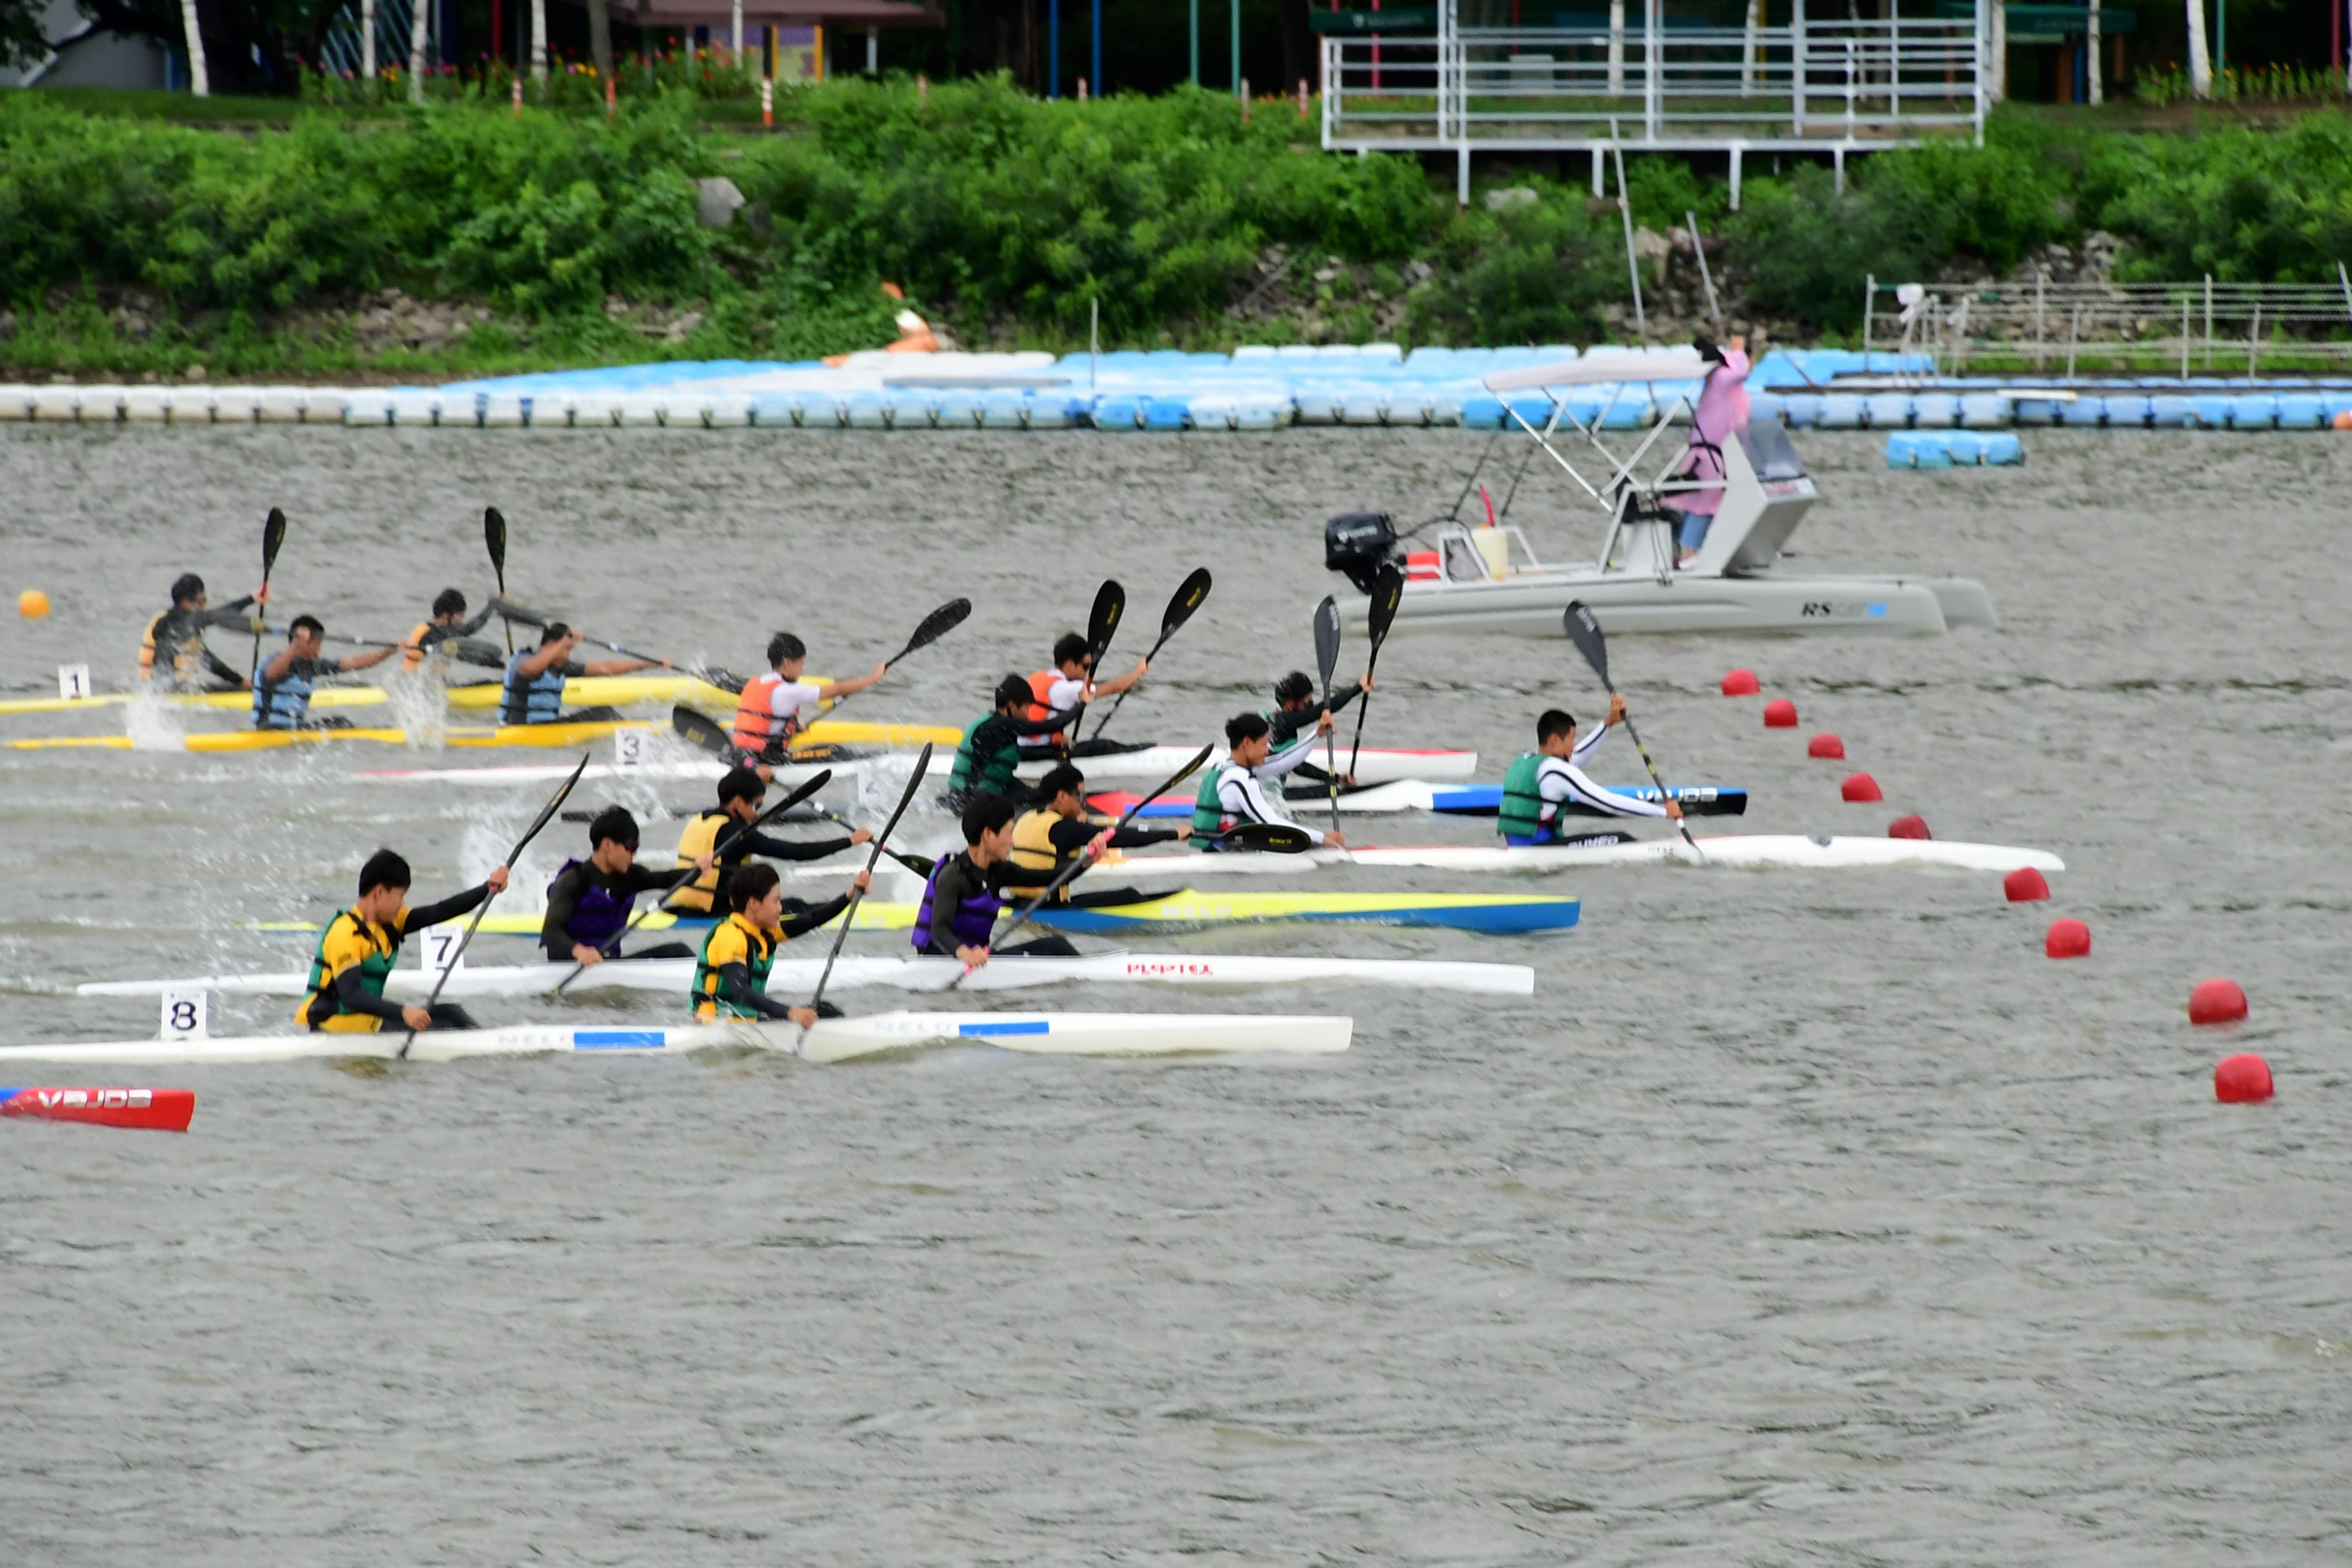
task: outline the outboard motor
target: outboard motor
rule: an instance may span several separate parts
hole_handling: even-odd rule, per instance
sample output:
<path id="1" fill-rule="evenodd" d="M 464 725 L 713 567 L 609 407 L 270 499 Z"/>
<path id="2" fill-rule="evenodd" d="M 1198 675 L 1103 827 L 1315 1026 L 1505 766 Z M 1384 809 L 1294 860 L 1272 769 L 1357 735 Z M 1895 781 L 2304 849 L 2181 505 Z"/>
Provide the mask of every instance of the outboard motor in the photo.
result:
<path id="1" fill-rule="evenodd" d="M 1359 590 L 1368 595 L 1373 592 L 1381 568 L 1402 559 L 1391 514 L 1381 512 L 1358 512 L 1336 515 L 1326 523 L 1326 569 L 1343 573 Z"/>

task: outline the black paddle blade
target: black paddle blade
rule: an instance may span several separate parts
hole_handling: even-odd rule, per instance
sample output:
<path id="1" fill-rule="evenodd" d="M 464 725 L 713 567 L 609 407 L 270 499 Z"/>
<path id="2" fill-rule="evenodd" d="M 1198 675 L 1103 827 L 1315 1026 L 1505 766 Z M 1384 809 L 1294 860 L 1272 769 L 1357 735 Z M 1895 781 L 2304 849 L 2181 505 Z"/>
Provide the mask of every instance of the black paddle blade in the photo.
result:
<path id="1" fill-rule="evenodd" d="M 1289 825 L 1251 822 L 1243 822 L 1215 837 L 1223 847 L 1286 854 L 1299 853 L 1310 847 L 1312 841 L 1304 830 Z"/>
<path id="2" fill-rule="evenodd" d="M 591 758 L 584 752 L 573 773 L 545 806 L 511 850 L 505 863 L 510 868 L 535 837 L 553 818 L 582 776 Z"/>
<path id="3" fill-rule="evenodd" d="M 672 725 L 674 731 L 691 745 L 719 757 L 731 760 L 736 754 L 730 732 L 708 716 L 695 710 L 681 705 L 673 707 Z"/>
<path id="4" fill-rule="evenodd" d="M 941 605 L 924 618 L 903 648 L 887 662 L 892 664 L 935 641 L 961 624 L 970 616 L 972 607 L 969 599 L 958 598 Z"/>
<path id="5" fill-rule="evenodd" d="M 507 525 L 502 514 L 496 507 L 486 507 L 484 513 L 485 540 L 488 556 L 497 575 L 501 581 L 507 552 Z"/>
<path id="6" fill-rule="evenodd" d="M 833 778 L 832 769 L 827 768 L 820 771 L 795 789 L 775 805 L 765 809 L 745 831 L 763 826 L 782 816 L 784 813 L 800 805 L 826 786 Z"/>
<path id="7" fill-rule="evenodd" d="M 549 618 L 540 613 L 520 605 L 501 595 L 494 595 L 490 602 L 492 609 L 505 620 L 543 630 Z"/>
<path id="8" fill-rule="evenodd" d="M 1106 580 L 1099 588 L 1088 621 L 1087 642 L 1097 668 L 1123 616 L 1126 597 L 1123 586 L 1115 580 Z"/>
<path id="9" fill-rule="evenodd" d="M 1566 634 L 1597 675 L 1604 688 L 1614 690 L 1610 679 L 1605 639 L 1590 609 L 1578 600 L 1570 604 L 1564 612 L 1563 622 Z"/>
<path id="10" fill-rule="evenodd" d="M 274 507 L 269 510 L 265 521 L 262 548 L 263 577 L 267 583 L 285 540 L 288 525 L 286 516 L 280 509 Z"/>
<path id="11" fill-rule="evenodd" d="M 1378 575 L 1369 601 L 1369 639 L 1375 657 L 1393 624 L 1404 591 L 1405 580 L 1403 574 L 1392 565 L 1382 568 Z"/>
<path id="12" fill-rule="evenodd" d="M 928 742 L 921 747 L 900 800 L 881 831 L 873 840 L 875 849 L 868 864 L 870 868 L 883 851 L 890 836 L 911 804 L 926 779 L 934 747 Z"/>
<path id="13" fill-rule="evenodd" d="M 471 638 L 456 639 L 454 646 L 454 656 L 462 661 L 491 669 L 501 669 L 507 662 L 507 658 L 496 646 L 480 639 Z"/>
<path id="14" fill-rule="evenodd" d="M 1327 595 L 1314 612 L 1313 627 L 1319 682 L 1327 697 L 1330 692 L 1338 663 L 1341 632 L 1339 616 L 1335 598 Z"/>
<path id="15" fill-rule="evenodd" d="M 1210 571 L 1204 567 L 1195 569 L 1183 582 L 1170 601 L 1163 614 L 1161 637 L 1162 643 L 1187 622 L 1209 595 L 1213 583 Z"/>

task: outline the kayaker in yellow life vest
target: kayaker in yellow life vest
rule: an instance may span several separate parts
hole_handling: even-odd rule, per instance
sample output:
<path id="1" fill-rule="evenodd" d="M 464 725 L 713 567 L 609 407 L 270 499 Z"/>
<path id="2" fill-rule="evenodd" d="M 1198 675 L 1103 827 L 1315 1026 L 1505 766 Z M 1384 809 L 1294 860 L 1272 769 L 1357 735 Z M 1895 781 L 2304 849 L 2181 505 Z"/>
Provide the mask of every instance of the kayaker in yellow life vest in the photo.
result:
<path id="1" fill-rule="evenodd" d="M 870 840 L 872 834 L 865 828 L 854 829 L 847 837 L 801 841 L 780 838 L 745 828 L 760 816 L 767 786 L 756 768 L 740 764 L 723 776 L 718 784 L 718 805 L 687 823 L 678 843 L 676 860 L 678 869 L 710 856 L 713 863 L 669 896 L 666 908 L 683 912 L 705 913 L 712 911 L 717 893 L 737 868 L 756 857 L 797 861 L 821 859 Z"/>
<path id="2" fill-rule="evenodd" d="M 791 1021 L 808 1027 L 823 1016 L 842 1016 L 828 1003 L 816 1009 L 777 1003 L 765 994 L 777 951 L 789 940 L 823 927 L 847 909 L 848 895 L 786 917 L 779 876 L 771 865 L 754 864 L 740 868 L 726 887 L 729 912 L 705 940 L 696 963 L 690 997 L 697 1018 L 704 1023 L 761 1018 Z M 851 884 L 855 892 L 864 894 L 870 883 L 862 868 Z"/>
<path id="3" fill-rule="evenodd" d="M 248 687 L 248 679 L 212 653 L 204 644 L 208 599 L 202 577 L 190 572 L 177 578 L 171 588 L 172 606 L 151 618 L 143 631 L 138 658 L 140 680 L 180 690 L 198 690 L 206 674 L 224 684 L 215 689 L 241 689 Z M 225 612 L 245 611 L 257 602 L 249 595 L 223 607 Z"/>
<path id="4" fill-rule="evenodd" d="M 404 640 L 403 669 L 415 672 L 430 659 L 436 671 L 446 678 L 460 640 L 473 637 L 493 617 L 493 608 L 487 606 L 469 620 L 466 616 L 467 602 L 462 591 L 449 587 L 435 596 L 428 619 L 413 628 Z"/>
<path id="5" fill-rule="evenodd" d="M 295 1019 L 314 1032 L 372 1033 L 391 1026 L 424 1031 L 436 1026 L 469 1029 L 478 1026 L 463 1008 L 453 1003 L 436 1003 L 430 1008 L 394 1004 L 383 999 L 386 982 L 397 963 L 402 942 L 410 933 L 467 913 L 508 885 L 508 868 L 495 867 L 483 884 L 433 904 L 413 907 L 405 904 L 413 876 L 405 859 L 389 848 L 377 850 L 363 865 L 359 879 L 359 898 L 330 921 L 314 952 L 306 994 Z"/>
<path id="6" fill-rule="evenodd" d="M 814 723 L 823 703 L 845 698 L 875 685 L 886 673 L 887 665 L 879 663 L 865 677 L 829 682 L 803 680 L 806 652 L 803 639 L 788 632 L 779 632 L 771 638 L 766 650 L 770 671 L 747 681 L 740 699 L 731 733 L 732 743 L 747 761 L 770 763 L 782 759 L 792 739 Z"/>
<path id="7" fill-rule="evenodd" d="M 1103 824 L 1088 820 L 1085 776 L 1076 765 L 1065 763 L 1047 772 L 1037 786 L 1038 805 L 1016 816 L 1008 861 L 1015 874 L 1003 887 L 1007 897 L 1024 901 L 1037 897 L 1055 878 L 1077 861 L 1110 850 L 1121 850 L 1189 838 L 1193 829 L 1189 822 L 1171 830 L 1129 826 L 1113 832 Z M 1080 907 L 1139 901 L 1144 895 L 1130 887 L 1073 892 L 1075 881 L 1054 893 L 1053 903 Z M 1024 880 L 1017 873 L 1032 874 Z"/>
<path id="8" fill-rule="evenodd" d="M 255 730 L 298 730 L 348 727 L 348 720 L 314 718 L 309 709 L 317 682 L 327 676 L 365 669 L 388 658 L 396 649 L 388 646 L 339 658 L 322 658 L 323 625 L 317 617 L 306 614 L 296 617 L 288 629 L 288 645 L 258 669 L 253 689 L 252 712 Z"/>

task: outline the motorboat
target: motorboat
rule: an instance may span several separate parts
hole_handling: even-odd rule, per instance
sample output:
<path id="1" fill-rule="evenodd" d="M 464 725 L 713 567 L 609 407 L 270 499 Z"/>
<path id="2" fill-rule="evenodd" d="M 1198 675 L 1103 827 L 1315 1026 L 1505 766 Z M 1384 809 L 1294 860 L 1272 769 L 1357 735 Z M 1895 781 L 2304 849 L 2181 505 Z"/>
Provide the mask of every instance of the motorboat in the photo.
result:
<path id="1" fill-rule="evenodd" d="M 1988 592 L 1975 581 L 1937 576 L 1832 574 L 1789 570 L 1781 564 L 1790 537 L 1818 495 L 1787 430 L 1776 420 L 1754 421 L 1730 432 L 1720 452 L 1720 478 L 1683 474 L 1686 444 L 1663 437 L 1687 418 L 1706 364 L 1694 350 L 1610 352 L 1489 375 L 1483 384 L 1501 398 L 1507 424 L 1524 431 L 1551 465 L 1607 521 L 1596 560 L 1548 563 L 1508 513 L 1520 486 L 1514 479 L 1499 510 L 1489 498 L 1483 524 L 1445 517 L 1400 536 L 1388 514 L 1360 512 L 1334 517 L 1326 525 L 1326 565 L 1347 575 L 1360 594 L 1339 601 L 1343 622 L 1363 626 L 1378 574 L 1391 565 L 1410 567 L 1393 630 L 1507 632 L 1557 638 L 1567 605 L 1585 603 L 1606 633 L 1938 635 L 1954 626 L 1997 625 Z M 1708 488 L 1721 490 L 1717 512 L 1694 561 L 1676 567 L 1677 498 Z M 1623 422 L 1621 402 L 1634 387 L 1654 416 L 1631 452 L 1620 458 L 1602 436 Z M 1405 545 L 1433 529 L 1435 548 L 1409 552 Z"/>

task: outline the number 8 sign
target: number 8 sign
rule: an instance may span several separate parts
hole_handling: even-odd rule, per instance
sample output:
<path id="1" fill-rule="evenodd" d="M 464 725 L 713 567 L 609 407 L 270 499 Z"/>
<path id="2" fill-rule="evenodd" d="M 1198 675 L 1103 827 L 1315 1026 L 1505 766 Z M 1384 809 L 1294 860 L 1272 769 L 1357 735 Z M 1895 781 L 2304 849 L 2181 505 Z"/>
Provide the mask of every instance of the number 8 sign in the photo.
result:
<path id="1" fill-rule="evenodd" d="M 208 1032 L 208 993 L 167 991 L 162 994 L 160 1033 L 166 1039 L 203 1038 Z"/>

